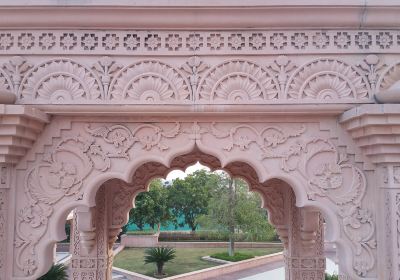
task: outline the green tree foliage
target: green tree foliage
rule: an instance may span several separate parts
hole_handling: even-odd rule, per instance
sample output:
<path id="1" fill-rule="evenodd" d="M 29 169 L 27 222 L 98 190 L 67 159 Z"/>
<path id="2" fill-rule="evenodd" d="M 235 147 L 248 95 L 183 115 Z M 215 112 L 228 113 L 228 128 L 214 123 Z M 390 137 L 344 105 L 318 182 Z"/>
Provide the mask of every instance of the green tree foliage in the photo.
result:
<path id="1" fill-rule="evenodd" d="M 267 235 L 270 240 L 274 238 L 275 232 L 272 226 L 268 223 L 266 210 L 260 208 L 261 202 L 259 195 L 253 192 L 249 192 L 246 183 L 241 180 L 234 180 L 234 184 L 229 177 L 221 175 L 219 183 L 212 193 L 208 206 L 208 214 L 201 216 L 198 221 L 202 227 L 214 229 L 216 228 L 221 231 L 226 231 L 230 233 L 230 238 L 231 242 L 229 251 L 232 255 L 234 251 L 234 233 L 237 232 L 248 234 L 250 240 L 254 240 L 255 236 Z"/>
<path id="2" fill-rule="evenodd" d="M 215 188 L 219 181 L 219 176 L 204 170 L 199 170 L 183 179 L 177 179 L 173 181 L 172 186 L 169 187 L 169 203 L 172 214 L 176 217 L 183 217 L 184 219 L 183 223 L 178 224 L 176 218 L 175 221 L 176 225 L 183 226 L 186 224 L 190 227 L 192 231 L 195 231 L 198 226 L 197 220 L 199 216 L 207 214 L 207 208 L 211 193 L 211 190 Z"/>
<path id="3" fill-rule="evenodd" d="M 131 209 L 129 216 L 129 223 L 134 224 L 142 231 L 144 227 L 148 223 L 153 229 L 156 226 L 161 227 L 159 226 L 164 225 L 172 218 L 170 212 L 168 208 L 168 189 L 162 185 L 161 180 L 153 180 L 150 185 L 149 191 L 138 194 L 135 200 L 135 208 Z"/>
<path id="4" fill-rule="evenodd" d="M 174 259 L 176 256 L 176 250 L 172 248 L 166 247 L 156 247 L 152 248 L 148 248 L 145 250 L 145 254 L 144 258 L 145 264 L 151 263 L 155 263 L 157 267 L 157 276 L 162 276 L 164 275 L 163 268 L 165 263 L 170 261 Z"/>

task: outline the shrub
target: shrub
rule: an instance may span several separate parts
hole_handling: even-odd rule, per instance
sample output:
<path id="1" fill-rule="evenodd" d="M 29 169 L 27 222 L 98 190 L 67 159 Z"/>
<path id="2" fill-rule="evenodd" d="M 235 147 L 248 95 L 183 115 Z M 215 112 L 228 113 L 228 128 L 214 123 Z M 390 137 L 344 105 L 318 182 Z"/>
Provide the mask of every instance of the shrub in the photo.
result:
<path id="1" fill-rule="evenodd" d="M 43 276 L 37 279 L 38 280 L 67 280 L 68 278 L 67 271 L 67 267 L 62 264 L 54 264 L 47 273 Z"/>
<path id="2" fill-rule="evenodd" d="M 254 255 L 246 254 L 238 252 L 233 255 L 235 256 L 228 256 L 230 255 L 226 252 L 222 252 L 224 253 L 217 253 L 210 256 L 213 258 L 221 259 L 223 260 L 235 262 L 244 260 L 252 258 L 254 258 Z"/>
<path id="3" fill-rule="evenodd" d="M 145 251 L 145 255 L 144 260 L 145 264 L 151 263 L 155 263 L 157 267 L 157 271 L 156 276 L 160 276 L 164 275 L 163 268 L 165 263 L 172 260 L 176 257 L 176 250 L 172 248 L 166 247 L 156 247 L 152 248 L 147 248 Z"/>

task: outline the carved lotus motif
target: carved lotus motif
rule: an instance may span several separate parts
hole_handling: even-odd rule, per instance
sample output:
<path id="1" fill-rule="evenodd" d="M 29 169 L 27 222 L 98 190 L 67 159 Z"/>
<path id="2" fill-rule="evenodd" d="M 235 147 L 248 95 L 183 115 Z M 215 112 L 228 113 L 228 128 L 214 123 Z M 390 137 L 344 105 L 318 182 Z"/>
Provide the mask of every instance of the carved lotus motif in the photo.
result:
<path id="1" fill-rule="evenodd" d="M 320 59 L 308 63 L 297 70 L 289 80 L 286 88 L 286 92 L 289 98 L 296 99 L 316 99 L 320 100 L 361 99 L 368 99 L 369 87 L 368 83 L 365 77 L 360 74 L 355 68 L 345 63 L 338 60 L 328 59 Z"/>
<path id="2" fill-rule="evenodd" d="M 188 81 L 174 68 L 166 64 L 156 61 L 143 61 L 126 67 L 119 72 L 111 83 L 110 88 L 110 98 L 113 100 L 117 100 L 132 99 L 150 103 L 182 100 L 188 100 L 190 95 L 190 87 Z"/>
<path id="3" fill-rule="evenodd" d="M 220 86 L 216 91 L 217 96 L 222 99 L 236 101 L 240 101 L 256 99 L 262 99 L 262 90 L 258 87 L 256 82 L 249 79 L 249 77 L 244 77 L 238 76 L 236 77 L 227 78 L 226 81 L 222 82 Z"/>
<path id="4" fill-rule="evenodd" d="M 269 71 L 254 63 L 242 60 L 237 60 L 233 61 L 229 61 L 218 65 L 210 70 L 206 76 L 200 81 L 198 91 L 199 99 L 203 101 L 218 101 L 229 102 L 252 101 L 269 100 L 277 98 L 278 92 L 278 84 L 273 75 Z"/>
<path id="5" fill-rule="evenodd" d="M 171 87 L 159 77 L 146 77 L 148 78 L 141 79 L 137 82 L 132 84 L 131 85 L 127 92 L 129 96 L 135 99 L 143 101 L 152 102 L 166 100 L 171 99 L 174 93 Z"/>
<path id="6" fill-rule="evenodd" d="M 61 103 L 65 101 L 70 101 L 81 98 L 84 94 L 84 91 L 79 82 L 75 81 L 70 77 L 58 76 L 60 77 L 52 77 L 45 83 L 43 85 L 38 91 L 38 95 L 43 98 L 49 100 L 53 103 Z"/>
<path id="7" fill-rule="evenodd" d="M 308 97 L 315 99 L 330 99 L 334 100 L 335 99 L 339 99 L 343 97 L 349 97 L 351 93 L 351 88 L 347 87 L 346 81 L 337 76 L 327 75 L 321 76 L 317 76 L 316 78 L 309 82 L 309 86 L 304 89 L 304 94 Z"/>
<path id="8" fill-rule="evenodd" d="M 93 100 L 98 99 L 101 95 L 101 84 L 95 77 L 91 71 L 83 66 L 73 61 L 66 59 L 58 59 L 42 63 L 33 68 L 25 77 L 21 83 L 20 95 L 23 102 L 29 101 L 35 103 L 49 103 L 49 101 L 53 103 L 68 103 L 74 100 L 78 100 L 82 101 L 87 100 Z"/>

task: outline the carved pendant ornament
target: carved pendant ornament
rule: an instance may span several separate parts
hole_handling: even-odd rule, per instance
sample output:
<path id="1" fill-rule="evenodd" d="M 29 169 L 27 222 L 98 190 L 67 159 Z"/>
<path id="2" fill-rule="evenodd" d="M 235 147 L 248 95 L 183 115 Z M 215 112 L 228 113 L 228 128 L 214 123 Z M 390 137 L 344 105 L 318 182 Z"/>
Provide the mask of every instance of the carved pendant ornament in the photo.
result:
<path id="1" fill-rule="evenodd" d="M 38 156 L 36 160 L 26 172 L 24 192 L 26 203 L 18 206 L 15 243 L 15 255 L 17 270 L 27 277 L 33 275 L 38 268 L 38 247 L 43 248 L 46 233 L 55 221 L 54 214 L 60 205 L 73 204 L 85 199 L 85 195 L 88 191 L 88 182 L 101 174 L 106 175 L 113 172 L 127 172 L 120 167 L 127 166 L 133 159 L 143 163 L 154 161 L 155 155 L 165 157 L 182 155 L 183 146 L 188 145 L 202 147 L 206 146 L 220 161 L 223 157 L 226 163 L 231 156 L 241 155 L 244 162 L 264 167 L 256 173 L 275 172 L 282 172 L 309 183 L 303 187 L 309 202 L 318 201 L 334 210 L 342 227 L 342 237 L 351 247 L 354 272 L 360 277 L 366 277 L 375 265 L 376 243 L 374 214 L 362 204 L 366 189 L 366 180 L 362 171 L 351 162 L 330 140 L 312 136 L 307 124 L 272 124 L 184 122 L 174 123 L 122 123 L 108 124 L 91 122 L 93 123 L 76 123 L 74 129 L 64 136 L 43 154 Z M 112 203 L 118 207 L 121 201 L 137 192 L 123 187 Z M 125 222 L 122 212 L 115 212 L 115 228 Z M 280 223 L 283 217 L 278 211 L 275 216 L 275 222 Z M 168 168 L 157 162 L 160 167 L 159 172 L 167 172 Z M 144 184 L 138 176 L 134 181 L 140 185 Z M 276 171 L 269 168 L 275 165 Z M 132 87 L 127 83 L 126 88 Z"/>
<path id="2" fill-rule="evenodd" d="M 178 59 L 174 66 L 160 59 L 143 59 L 128 61 L 119 57 L 90 57 L 81 62 L 70 58 L 52 58 L 43 61 L 37 58 L 14 57 L 0 62 L 0 90 L 15 93 L 18 104 L 177 104 L 182 105 L 205 104 L 267 104 L 326 103 L 372 103 L 375 92 L 385 90 L 397 85 L 400 80 L 399 62 L 393 64 L 383 56 L 379 57 L 375 55 L 359 56 L 355 62 L 344 59 L 319 57 L 306 60 L 283 55 L 275 57 L 251 57 L 244 59 L 227 60 L 219 58 L 215 62 L 207 57 L 183 57 Z M 390 68 L 385 64 L 391 64 Z"/>

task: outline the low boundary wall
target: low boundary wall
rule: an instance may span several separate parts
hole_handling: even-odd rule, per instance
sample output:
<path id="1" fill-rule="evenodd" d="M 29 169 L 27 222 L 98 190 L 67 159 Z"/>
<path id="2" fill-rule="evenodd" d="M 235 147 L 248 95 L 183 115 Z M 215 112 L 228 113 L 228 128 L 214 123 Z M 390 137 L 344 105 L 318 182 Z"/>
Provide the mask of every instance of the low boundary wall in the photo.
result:
<path id="1" fill-rule="evenodd" d="M 250 259 L 242 261 L 218 266 L 196 271 L 178 275 L 165 278 L 162 279 L 167 280 L 202 280 L 227 274 L 255 267 L 274 262 L 283 262 L 283 252 L 257 257 Z M 113 267 L 114 270 L 123 275 L 127 278 L 131 280 L 154 280 L 157 278 L 150 277 L 118 268 Z"/>

